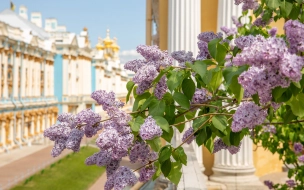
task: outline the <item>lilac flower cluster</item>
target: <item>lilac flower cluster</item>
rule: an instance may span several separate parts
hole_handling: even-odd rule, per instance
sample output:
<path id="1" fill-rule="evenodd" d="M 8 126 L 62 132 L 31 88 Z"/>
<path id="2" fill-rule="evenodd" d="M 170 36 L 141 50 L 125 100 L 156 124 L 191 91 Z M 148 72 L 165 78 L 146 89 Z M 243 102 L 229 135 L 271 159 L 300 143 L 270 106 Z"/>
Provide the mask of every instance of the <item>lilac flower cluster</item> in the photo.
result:
<path id="1" fill-rule="evenodd" d="M 238 28 L 242 27 L 244 25 L 242 24 L 241 23 L 236 16 L 232 16 L 232 20 L 234 25 Z"/>
<path id="2" fill-rule="evenodd" d="M 182 142 L 185 142 L 185 140 L 187 144 L 191 144 L 192 142 L 195 138 L 194 134 L 193 136 L 192 133 L 194 132 L 193 127 L 191 127 L 186 131 L 185 132 L 182 138 Z M 188 137 L 190 137 L 190 138 L 187 140 Z M 191 138 L 190 136 L 191 134 L 192 135 Z"/>
<path id="3" fill-rule="evenodd" d="M 261 18 L 263 17 L 260 17 L 256 19 L 253 23 L 253 25 L 260 27 L 265 27 L 270 24 L 273 20 L 273 18 L 271 18 L 267 21 L 265 21 Z"/>
<path id="4" fill-rule="evenodd" d="M 227 67 L 233 66 L 232 61 L 231 57 L 232 59 L 232 55 L 228 54 L 225 56 L 225 62 L 224 66 Z"/>
<path id="5" fill-rule="evenodd" d="M 237 29 L 235 28 L 229 28 L 225 26 L 222 26 L 220 29 L 228 36 L 234 35 L 237 34 Z"/>
<path id="6" fill-rule="evenodd" d="M 271 37 L 275 37 L 277 33 L 277 29 L 275 26 L 273 29 L 272 27 L 269 31 L 268 29 L 268 33 Z"/>
<path id="7" fill-rule="evenodd" d="M 133 184 L 135 178 L 131 177 L 134 175 L 129 169 L 125 167 L 118 168 L 120 162 L 122 158 L 128 155 L 128 149 L 132 146 L 134 138 L 133 134 L 131 133 L 131 129 L 128 123 L 131 119 L 131 116 L 120 109 L 118 109 L 124 105 L 115 100 L 115 94 L 112 92 L 108 93 L 102 90 L 93 92 L 92 97 L 94 99 L 103 106 L 104 112 L 105 110 L 111 119 L 103 123 L 104 129 L 100 134 L 96 141 L 96 145 L 100 148 L 100 152 L 95 154 L 88 158 L 87 157 L 86 163 L 91 165 L 95 164 L 99 166 L 106 166 L 107 174 L 108 179 L 105 186 L 105 189 L 112 189 L 113 187 L 116 189 L 120 189 L 125 186 Z M 128 173 L 131 172 L 132 175 Z"/>
<path id="8" fill-rule="evenodd" d="M 156 137 L 160 137 L 162 134 L 163 133 L 161 127 L 157 125 L 155 120 L 151 117 L 153 116 L 148 116 L 145 120 L 144 124 L 140 126 L 139 133 L 140 137 L 144 140 L 151 140 Z"/>
<path id="9" fill-rule="evenodd" d="M 293 20 L 289 19 L 285 24 L 284 27 L 287 39 L 287 40 L 289 43 L 289 49 L 290 53 L 292 53 L 303 52 L 304 50 L 304 24 L 303 24 L 297 20 Z"/>
<path id="10" fill-rule="evenodd" d="M 240 49 L 244 49 L 246 47 L 252 46 L 251 45 L 254 41 L 255 43 L 256 38 L 252 35 L 247 35 L 249 36 L 243 36 L 236 38 L 234 42 L 235 42 L 236 46 Z"/>
<path id="11" fill-rule="evenodd" d="M 166 76 L 163 76 L 157 84 L 154 90 L 154 93 L 155 97 L 159 99 L 160 100 L 161 100 L 166 92 L 167 92 L 168 88 L 166 84 L 167 79 Z"/>
<path id="12" fill-rule="evenodd" d="M 223 34 L 222 33 L 218 33 L 216 34 L 212 32 L 204 32 L 198 35 L 198 44 L 199 52 L 197 56 L 196 60 L 203 60 L 208 59 L 210 58 L 210 54 L 208 48 L 208 43 L 212 40 L 218 38 L 216 39 L 221 39 L 223 38 Z"/>
<path id="13" fill-rule="evenodd" d="M 178 60 L 179 66 L 184 67 L 185 67 L 185 63 L 187 62 L 191 63 L 196 60 L 193 57 L 193 53 L 190 51 L 187 52 L 187 54 L 184 50 L 182 51 L 175 51 L 171 53 L 172 58 L 176 60 L 177 62 Z"/>
<path id="14" fill-rule="evenodd" d="M 286 185 L 289 187 L 291 187 L 291 188 L 296 186 L 296 184 L 294 180 L 291 179 L 286 181 Z"/>
<path id="15" fill-rule="evenodd" d="M 273 189 L 273 182 L 268 180 L 265 180 L 264 183 L 269 189 Z"/>
<path id="16" fill-rule="evenodd" d="M 129 157 L 132 164 L 138 161 L 143 164 L 145 164 L 152 160 L 156 159 L 155 156 L 155 152 L 151 152 L 150 148 L 146 143 L 142 141 L 143 142 L 136 141 L 132 147 L 130 151 Z"/>
<path id="17" fill-rule="evenodd" d="M 226 145 L 221 138 L 219 138 L 214 141 L 214 145 L 213 154 L 215 154 L 215 153 L 220 151 L 221 150 L 227 150 L 231 153 L 229 154 L 235 154 L 239 152 L 241 146 L 241 142 L 239 145 L 240 146 L 232 146 L 234 145 L 228 146 Z"/>
<path id="18" fill-rule="evenodd" d="M 276 134 L 276 127 L 273 125 L 265 125 L 267 126 L 263 126 L 263 130 L 264 132 L 268 132 L 272 134 Z"/>
<path id="19" fill-rule="evenodd" d="M 128 186 L 134 186 L 137 182 L 138 181 L 134 173 L 127 167 L 122 166 L 118 168 L 114 174 L 110 176 L 110 178 L 109 176 L 104 188 L 106 190 L 110 190 L 114 188 L 116 190 L 121 190 Z"/>
<path id="20" fill-rule="evenodd" d="M 234 132 L 238 132 L 242 130 L 243 128 L 247 128 L 251 129 L 258 125 L 262 124 L 265 119 L 267 115 L 267 110 L 263 109 L 254 103 L 252 102 L 243 102 L 237 109 L 234 115 L 233 116 L 233 121 L 231 127 L 232 131 Z"/>
<path id="21" fill-rule="evenodd" d="M 304 65 L 303 58 L 299 56 L 290 54 L 288 51 L 285 41 L 281 38 L 272 37 L 265 39 L 264 37 L 257 35 L 255 39 L 250 46 L 245 46 L 240 54 L 237 54 L 232 61 L 235 66 L 246 65 L 246 64 L 251 66 L 248 70 L 244 72 L 239 76 L 238 81 L 249 95 L 253 95 L 257 93 L 259 95 L 261 104 L 265 104 L 270 101 L 271 101 L 272 97 L 271 93 L 272 89 L 278 86 L 284 87 L 288 87 L 291 81 L 298 82 L 302 77 L 301 70 Z"/>
<path id="22" fill-rule="evenodd" d="M 150 166 L 144 167 L 141 169 L 140 168 L 139 175 L 140 173 L 139 181 L 144 182 L 146 182 L 150 180 L 154 174 L 155 172 L 155 167 L 152 165 L 148 165 Z"/>
<path id="23" fill-rule="evenodd" d="M 54 125 L 44 131 L 44 136 L 49 138 L 50 140 L 55 142 L 54 146 L 51 152 L 51 156 L 55 157 L 61 154 L 61 153 L 65 148 L 73 150 L 75 152 L 79 151 L 81 141 L 84 135 L 91 137 L 97 133 L 97 131 L 102 130 L 102 125 L 98 123 L 101 119 L 100 115 L 94 112 L 90 109 L 86 109 L 88 110 L 84 110 L 75 116 L 75 115 L 68 113 L 63 113 L 58 116 L 58 120 L 60 123 Z"/>
<path id="24" fill-rule="evenodd" d="M 239 5 L 239 4 L 243 3 L 242 9 L 243 11 L 250 10 L 255 10 L 257 9 L 259 5 L 257 1 L 258 0 L 235 0 L 235 5 Z"/>
<path id="25" fill-rule="evenodd" d="M 304 155 L 300 155 L 302 156 L 298 156 L 298 161 L 303 162 L 304 162 Z"/>
<path id="26" fill-rule="evenodd" d="M 303 145 L 302 144 L 298 142 L 299 143 L 294 143 L 294 152 L 297 153 L 297 154 L 302 152 L 303 150 Z"/>
<path id="27" fill-rule="evenodd" d="M 169 55 L 167 51 L 162 51 L 156 46 L 139 45 L 137 48 L 137 52 L 141 54 L 145 59 L 146 60 L 135 60 L 127 62 L 124 66 L 125 69 L 130 70 L 136 73 L 133 78 L 133 83 L 138 84 L 137 91 L 136 89 L 137 94 L 141 94 L 145 91 L 151 87 L 152 82 L 156 77 L 158 75 L 161 68 L 170 66 L 173 62 L 173 58 Z M 167 84 L 163 83 L 162 86 Z"/>
<path id="28" fill-rule="evenodd" d="M 210 94 L 207 89 L 203 88 L 201 89 L 196 89 L 196 90 L 192 98 L 192 103 L 195 104 L 202 104 L 210 100 L 211 100 L 212 96 Z"/>

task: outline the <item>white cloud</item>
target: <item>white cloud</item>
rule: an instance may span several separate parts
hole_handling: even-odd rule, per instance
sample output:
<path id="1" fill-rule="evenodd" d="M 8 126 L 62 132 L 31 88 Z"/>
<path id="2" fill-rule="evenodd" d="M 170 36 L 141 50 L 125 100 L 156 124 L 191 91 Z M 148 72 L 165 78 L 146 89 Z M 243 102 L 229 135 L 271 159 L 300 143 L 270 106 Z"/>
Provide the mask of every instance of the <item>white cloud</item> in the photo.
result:
<path id="1" fill-rule="evenodd" d="M 124 64 L 129 61 L 137 59 L 141 59 L 143 57 L 139 54 L 138 54 L 136 50 L 123 50 L 125 51 L 121 51 L 119 55 L 121 63 Z"/>

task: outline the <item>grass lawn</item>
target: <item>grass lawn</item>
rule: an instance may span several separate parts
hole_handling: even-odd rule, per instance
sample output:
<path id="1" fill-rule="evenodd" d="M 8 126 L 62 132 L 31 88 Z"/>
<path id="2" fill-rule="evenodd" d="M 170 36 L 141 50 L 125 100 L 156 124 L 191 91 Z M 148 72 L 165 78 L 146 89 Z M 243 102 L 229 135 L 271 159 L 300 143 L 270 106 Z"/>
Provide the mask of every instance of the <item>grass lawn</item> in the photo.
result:
<path id="1" fill-rule="evenodd" d="M 84 190 L 89 188 L 101 175 L 105 171 L 105 167 L 91 166 L 86 166 L 84 162 L 86 158 L 90 156 L 99 150 L 97 148 L 89 147 L 82 147 L 78 153 L 73 153 L 63 158 L 57 162 L 46 168 L 37 173 L 23 182 L 11 189 L 14 190 Z"/>

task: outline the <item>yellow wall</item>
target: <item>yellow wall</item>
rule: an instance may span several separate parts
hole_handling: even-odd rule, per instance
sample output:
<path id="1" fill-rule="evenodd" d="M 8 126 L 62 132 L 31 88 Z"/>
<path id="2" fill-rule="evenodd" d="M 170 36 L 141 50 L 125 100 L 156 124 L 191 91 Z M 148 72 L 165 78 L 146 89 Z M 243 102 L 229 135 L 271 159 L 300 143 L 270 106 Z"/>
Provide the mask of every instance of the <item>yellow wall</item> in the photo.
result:
<path id="1" fill-rule="evenodd" d="M 255 175 L 259 176 L 259 177 L 270 173 L 277 172 L 281 172 L 282 170 L 283 163 L 279 159 L 279 155 L 277 154 L 273 154 L 269 151 L 260 146 L 253 145 L 253 155 L 254 165 L 256 169 Z"/>
<path id="2" fill-rule="evenodd" d="M 168 7 L 168 0 L 159 0 L 159 48 L 162 50 L 167 50 L 168 48 L 167 44 L 168 42 Z"/>
<path id="3" fill-rule="evenodd" d="M 218 4 L 218 0 L 201 0 L 201 31 L 210 31 L 217 32 L 217 18 Z"/>

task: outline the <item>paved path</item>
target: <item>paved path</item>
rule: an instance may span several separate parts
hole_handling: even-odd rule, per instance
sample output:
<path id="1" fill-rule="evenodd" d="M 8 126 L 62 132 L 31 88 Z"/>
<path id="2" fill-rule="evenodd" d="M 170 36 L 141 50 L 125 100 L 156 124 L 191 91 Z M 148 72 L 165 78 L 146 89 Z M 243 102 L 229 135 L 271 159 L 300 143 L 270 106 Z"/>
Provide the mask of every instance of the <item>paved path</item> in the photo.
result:
<path id="1" fill-rule="evenodd" d="M 12 186 L 28 177 L 52 163 L 63 157 L 72 151 L 66 150 L 57 158 L 53 158 L 50 154 L 52 149 L 52 145 L 44 146 L 46 145 L 34 145 L 31 147 L 24 147 L 24 149 L 13 151 L 11 153 L 0 155 L 1 166 L 0 169 L 0 189 L 6 189 Z M 26 156 L 22 155 L 25 154 Z"/>

